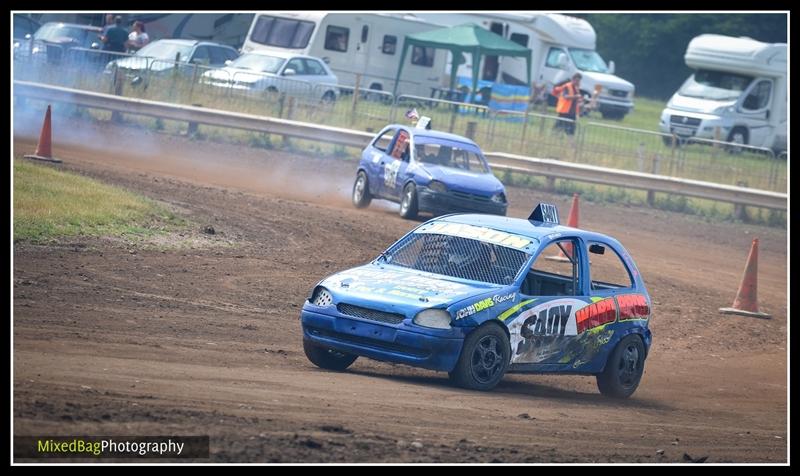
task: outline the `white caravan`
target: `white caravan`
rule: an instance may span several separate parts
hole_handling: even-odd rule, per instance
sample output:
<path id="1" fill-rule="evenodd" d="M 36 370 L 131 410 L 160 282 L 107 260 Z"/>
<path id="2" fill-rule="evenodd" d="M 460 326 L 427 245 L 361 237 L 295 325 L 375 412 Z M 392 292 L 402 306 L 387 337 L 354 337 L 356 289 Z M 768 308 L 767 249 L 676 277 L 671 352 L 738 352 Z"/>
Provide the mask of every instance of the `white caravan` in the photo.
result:
<path id="1" fill-rule="evenodd" d="M 581 88 L 585 96 L 590 97 L 597 84 L 603 87 L 598 97 L 598 107 L 604 117 L 621 119 L 633 109 L 634 84 L 614 75 L 614 62 L 607 64 L 596 51 L 596 33 L 590 24 L 582 19 L 553 13 L 415 13 L 417 17 L 436 23 L 454 26 L 466 23 L 475 23 L 497 34 L 532 50 L 531 77 L 535 85 L 544 86 L 548 93 L 554 85 L 566 81 L 576 72 L 582 73 Z M 526 85 L 527 79 L 526 62 L 524 58 L 485 56 L 482 62 L 480 79 L 510 85 Z M 471 76 L 471 58 L 465 54 L 467 62 L 459 68 L 458 75 Z M 556 104 L 551 96 L 551 104 Z"/>
<path id="2" fill-rule="evenodd" d="M 330 67 L 343 85 L 355 85 L 356 75 L 361 75 L 359 87 L 392 92 L 406 35 L 437 29 L 441 27 L 406 14 L 371 13 L 277 12 L 260 12 L 255 16 L 242 49 L 243 53 L 258 50 L 269 50 L 314 56 L 323 59 Z M 434 89 L 442 86 L 446 62 L 446 51 L 414 46 L 407 57 L 397 92 L 428 97 L 432 95 Z"/>
<path id="3" fill-rule="evenodd" d="M 787 146 L 787 43 L 769 44 L 746 38 L 737 38 L 718 35 L 705 34 L 692 39 L 688 46 L 685 56 L 685 63 L 695 71 L 672 97 L 661 114 L 660 127 L 662 132 L 674 134 L 683 138 L 698 137 L 740 143 L 760 147 L 770 148 L 777 152 L 785 151 Z"/>

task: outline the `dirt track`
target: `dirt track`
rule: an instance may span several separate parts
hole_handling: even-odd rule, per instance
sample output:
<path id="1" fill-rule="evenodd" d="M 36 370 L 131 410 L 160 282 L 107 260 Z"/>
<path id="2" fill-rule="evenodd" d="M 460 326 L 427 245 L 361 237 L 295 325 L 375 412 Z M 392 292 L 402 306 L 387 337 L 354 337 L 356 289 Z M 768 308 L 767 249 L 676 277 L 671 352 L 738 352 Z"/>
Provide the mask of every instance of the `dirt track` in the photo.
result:
<path id="1" fill-rule="evenodd" d="M 135 190 L 170 205 L 196 224 L 177 247 L 134 246 L 115 239 L 73 239 L 51 246 L 14 245 L 14 434 L 154 435 L 159 434 L 210 434 L 212 461 L 267 462 L 385 461 L 512 462 L 684 462 L 685 455 L 713 462 L 787 462 L 787 255 L 785 230 L 706 222 L 691 217 L 648 209 L 582 202 L 580 227 L 615 234 L 635 257 L 654 301 L 653 345 L 641 385 L 632 399 L 621 402 L 601 398 L 591 377 L 509 375 L 493 393 L 470 392 L 450 386 L 445 374 L 359 359 L 346 374 L 318 370 L 303 355 L 298 311 L 312 286 L 329 273 L 370 260 L 416 223 L 399 219 L 395 206 L 376 203 L 367 210 L 354 210 L 348 200 L 354 163 L 187 140 L 134 129 L 73 124 L 72 136 L 55 126 L 55 152 L 69 169 Z M 759 298 L 762 310 L 773 314 L 771 321 L 719 315 L 716 309 L 732 303 L 751 241 L 760 237 Z M 526 217 L 533 202 L 551 200 L 566 215 L 570 197 L 512 188 L 510 216 Z M 14 154 L 33 151 L 35 137 L 17 128 Z M 218 233 L 210 237 L 199 230 L 211 224 Z"/>

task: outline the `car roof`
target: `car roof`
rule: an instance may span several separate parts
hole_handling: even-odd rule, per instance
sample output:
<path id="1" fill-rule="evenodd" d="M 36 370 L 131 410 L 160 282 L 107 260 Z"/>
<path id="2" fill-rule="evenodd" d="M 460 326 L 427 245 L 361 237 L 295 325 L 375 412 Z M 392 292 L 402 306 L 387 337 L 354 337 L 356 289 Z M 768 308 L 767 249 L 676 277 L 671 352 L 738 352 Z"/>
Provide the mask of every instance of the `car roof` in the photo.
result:
<path id="1" fill-rule="evenodd" d="M 156 41 L 152 43 L 160 42 L 182 44 L 190 46 L 201 45 L 210 45 L 228 48 L 236 50 L 231 46 L 219 43 L 207 41 L 194 40 L 190 39 L 161 39 Z"/>
<path id="2" fill-rule="evenodd" d="M 439 221 L 485 227 L 542 241 L 547 236 L 553 234 L 561 234 L 576 235 L 588 240 L 599 240 L 619 243 L 614 238 L 603 234 L 556 224 L 537 222 L 524 219 L 493 215 L 479 214 L 452 214 L 440 217 L 431 221 Z"/>
<path id="3" fill-rule="evenodd" d="M 97 26 L 80 24 L 69 23 L 61 22 L 48 22 L 41 26 L 53 25 L 57 25 L 62 26 L 83 29 L 98 32 L 102 32 L 102 28 Z"/>
<path id="4" fill-rule="evenodd" d="M 283 58 L 304 58 L 317 60 L 322 61 L 321 59 L 317 57 L 289 52 L 268 50 L 255 50 L 242 54 L 242 56 L 249 55 L 254 55 L 269 56 Z"/>
<path id="5" fill-rule="evenodd" d="M 403 128 L 411 132 L 412 136 L 423 136 L 435 138 L 439 138 L 454 141 L 462 142 L 473 145 L 480 148 L 476 143 L 468 138 L 454 134 L 435 130 L 433 129 L 420 129 L 404 124 L 392 124 L 386 127 Z"/>

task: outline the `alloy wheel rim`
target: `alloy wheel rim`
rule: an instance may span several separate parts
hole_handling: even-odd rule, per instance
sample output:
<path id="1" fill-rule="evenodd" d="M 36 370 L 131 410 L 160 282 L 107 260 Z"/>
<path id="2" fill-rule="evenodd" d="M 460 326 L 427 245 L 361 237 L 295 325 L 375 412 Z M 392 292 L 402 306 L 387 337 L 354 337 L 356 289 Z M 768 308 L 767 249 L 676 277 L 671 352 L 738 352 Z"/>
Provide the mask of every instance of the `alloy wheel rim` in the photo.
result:
<path id="1" fill-rule="evenodd" d="M 500 350 L 500 343 L 498 338 L 493 335 L 487 335 L 480 339 L 473 352 L 471 358 L 471 367 L 473 375 L 480 383 L 488 383 L 496 379 L 503 367 L 503 354 Z"/>

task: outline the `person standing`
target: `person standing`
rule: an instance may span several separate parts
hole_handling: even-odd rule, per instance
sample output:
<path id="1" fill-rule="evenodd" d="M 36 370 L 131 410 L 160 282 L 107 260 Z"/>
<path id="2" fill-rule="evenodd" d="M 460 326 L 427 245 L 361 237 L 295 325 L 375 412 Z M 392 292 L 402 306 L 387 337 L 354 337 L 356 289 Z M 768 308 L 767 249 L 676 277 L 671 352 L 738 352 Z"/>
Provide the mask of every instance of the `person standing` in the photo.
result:
<path id="1" fill-rule="evenodd" d="M 556 108 L 559 118 L 564 120 L 558 120 L 555 127 L 557 129 L 561 128 L 569 135 L 574 135 L 576 122 L 577 118 L 580 114 L 580 109 L 583 97 L 580 91 L 580 83 L 582 76 L 580 73 L 575 73 L 570 81 L 562 85 L 557 86 L 553 88 L 553 95 L 557 96 L 558 100 Z"/>
<path id="2" fill-rule="evenodd" d="M 145 30 L 145 24 L 141 21 L 138 20 L 134 22 L 131 33 L 128 36 L 128 40 L 126 44 L 129 53 L 134 53 L 149 43 L 149 37 Z"/>
<path id="3" fill-rule="evenodd" d="M 103 42 L 103 49 L 104 51 L 124 53 L 126 51 L 125 47 L 128 40 L 128 31 L 122 27 L 122 17 L 117 15 L 114 19 L 114 26 L 106 30 L 100 40 Z"/>

